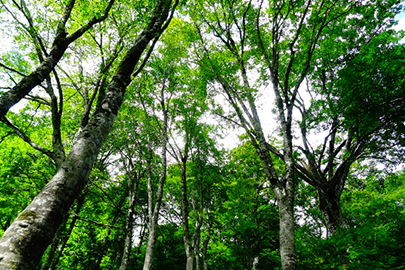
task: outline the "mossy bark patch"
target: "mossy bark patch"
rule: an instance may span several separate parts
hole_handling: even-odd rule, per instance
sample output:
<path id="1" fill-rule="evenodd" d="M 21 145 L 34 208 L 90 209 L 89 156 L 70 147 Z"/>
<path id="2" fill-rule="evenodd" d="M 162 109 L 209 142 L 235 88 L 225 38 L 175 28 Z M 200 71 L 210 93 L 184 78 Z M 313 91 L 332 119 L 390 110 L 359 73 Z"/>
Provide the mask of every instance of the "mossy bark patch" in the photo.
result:
<path id="1" fill-rule="evenodd" d="M 21 220 L 25 220 L 29 218 L 29 217 L 36 218 L 38 217 L 36 213 L 28 211 L 24 212 L 23 212 L 19 215 L 18 219 Z"/>

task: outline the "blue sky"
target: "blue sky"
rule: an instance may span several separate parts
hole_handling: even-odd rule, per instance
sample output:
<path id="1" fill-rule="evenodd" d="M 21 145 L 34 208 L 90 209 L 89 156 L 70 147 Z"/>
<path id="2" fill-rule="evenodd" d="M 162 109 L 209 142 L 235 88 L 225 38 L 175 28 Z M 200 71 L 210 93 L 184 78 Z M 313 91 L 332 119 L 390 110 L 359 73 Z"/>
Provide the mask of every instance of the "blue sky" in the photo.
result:
<path id="1" fill-rule="evenodd" d="M 405 17 L 405 11 L 403 11 L 403 12 L 397 15 L 396 18 L 398 20 L 404 19 Z"/>
<path id="2" fill-rule="evenodd" d="M 396 17 L 397 22 L 398 20 L 398 24 L 393 28 L 396 30 L 405 30 L 405 10 L 403 11 L 399 14 Z M 405 43 L 405 38 L 403 38 L 402 41 L 402 43 Z"/>

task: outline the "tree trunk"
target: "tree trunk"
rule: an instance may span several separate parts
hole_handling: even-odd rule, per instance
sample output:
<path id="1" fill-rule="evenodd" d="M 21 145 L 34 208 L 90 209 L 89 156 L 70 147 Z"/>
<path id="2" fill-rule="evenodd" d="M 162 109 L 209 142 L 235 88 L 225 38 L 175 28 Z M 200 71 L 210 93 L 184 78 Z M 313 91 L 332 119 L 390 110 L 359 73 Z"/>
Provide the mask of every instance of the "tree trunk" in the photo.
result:
<path id="1" fill-rule="evenodd" d="M 280 252 L 283 270 L 298 270 L 298 265 L 295 248 L 294 219 L 294 208 L 293 210 L 294 202 L 294 198 L 291 194 L 283 196 L 284 189 L 276 189 L 276 194 L 278 202 L 279 207 L 280 229 Z"/>
<path id="2" fill-rule="evenodd" d="M 255 198 L 255 203 L 253 211 L 255 226 L 256 226 L 255 239 L 256 242 L 254 247 L 253 258 L 253 270 L 258 270 L 259 268 L 260 253 L 261 247 L 261 246 L 260 223 L 258 218 L 259 198 L 262 189 L 260 184 L 257 189 L 256 195 Z"/>
<path id="3" fill-rule="evenodd" d="M 132 161 L 132 155 L 125 157 L 122 151 L 121 156 L 123 160 L 126 178 L 127 178 L 128 194 L 128 209 L 126 218 L 125 231 L 125 241 L 119 270 L 125 270 L 127 269 L 131 251 L 132 247 L 133 228 L 134 218 L 134 207 L 137 193 L 140 181 L 142 177 L 142 173 L 135 172 L 135 167 Z M 127 164 L 126 159 L 129 159 Z M 118 255 L 115 259 L 118 260 Z"/>
<path id="4" fill-rule="evenodd" d="M 188 217 L 189 213 L 188 206 L 187 179 L 186 172 L 187 166 L 186 168 L 187 159 L 186 157 L 182 158 L 181 171 L 181 182 L 182 194 L 181 207 L 181 211 L 183 230 L 183 238 L 186 254 L 186 270 L 193 270 L 194 254 L 192 245 L 191 240 L 189 226 L 188 221 Z"/>
<path id="5" fill-rule="evenodd" d="M 201 234 L 200 230 L 201 226 L 198 224 L 197 223 L 197 228 L 194 234 L 194 244 L 195 256 L 196 270 L 200 270 L 200 250 Z"/>
<path id="6" fill-rule="evenodd" d="M 153 258 L 157 236 L 158 226 L 158 221 L 160 209 L 161 204 L 163 195 L 163 188 L 166 180 L 167 164 L 167 159 L 168 127 L 168 108 L 169 104 L 165 104 L 163 92 L 161 94 L 162 97 L 161 104 L 163 111 L 163 125 L 162 130 L 163 134 L 162 159 L 162 168 L 161 175 L 159 180 L 157 193 L 156 196 L 156 201 L 153 212 L 149 209 L 149 218 L 150 222 L 149 229 L 149 235 L 143 270 L 150 270 L 152 267 Z M 148 192 L 151 192 L 152 184 L 148 185 Z M 151 208 L 152 201 L 150 198 L 148 207 Z M 147 177 L 151 177 L 150 175 Z"/>
<path id="7" fill-rule="evenodd" d="M 132 246 L 132 242 L 134 217 L 134 207 L 136 196 L 136 195 L 140 180 L 138 177 L 135 184 L 130 186 L 129 195 L 129 206 L 127 215 L 126 220 L 125 237 L 125 241 L 123 254 L 120 267 L 119 270 L 126 270 L 128 266 L 129 259 Z M 130 182 L 130 179 L 127 180 Z"/>
<path id="8" fill-rule="evenodd" d="M 290 103 L 290 106 L 286 105 L 287 109 L 287 117 L 285 118 L 284 110 L 279 107 L 279 116 L 281 120 L 281 124 L 283 131 L 284 154 L 285 170 L 284 180 L 282 180 L 283 184 L 283 188 L 275 187 L 276 195 L 278 199 L 280 220 L 280 251 L 283 270 L 299 270 L 295 247 L 295 232 L 294 211 L 295 189 L 294 170 L 295 172 L 293 155 L 292 132 L 291 124 L 292 122 L 292 107 Z M 273 84 L 273 88 L 278 88 Z"/>
<path id="9" fill-rule="evenodd" d="M 154 233 L 157 229 L 157 223 L 155 227 L 153 225 L 153 195 L 152 172 L 152 148 L 150 140 L 148 143 L 148 153 L 149 157 L 148 168 L 148 180 L 147 184 L 148 194 L 148 205 L 147 209 L 149 222 L 148 226 L 149 234 L 146 253 L 145 256 L 144 264 L 144 268 L 142 269 L 151 269 L 152 265 L 153 257 L 155 246 L 155 242 L 152 237 L 156 234 Z M 148 118 L 147 123 L 148 129 L 149 127 L 149 118 L 147 117 Z M 145 113 L 146 113 L 146 109 L 144 108 L 145 109 Z M 166 153 L 163 154 L 166 155 Z"/>
<path id="10" fill-rule="evenodd" d="M 193 192 L 191 192 L 191 200 L 196 221 L 195 230 L 193 237 L 193 247 L 195 255 L 195 258 L 196 270 L 200 270 L 200 254 L 201 234 L 201 229 L 203 221 L 203 214 L 202 203 L 201 201 L 201 205 L 200 209 L 197 209 L 197 205 L 194 196 Z M 202 185 L 199 185 L 200 199 L 202 200 Z"/>
<path id="11" fill-rule="evenodd" d="M 259 268 L 258 269 L 259 263 L 259 255 L 256 255 L 253 260 L 253 270 L 258 270 Z"/>
<path id="12" fill-rule="evenodd" d="M 152 217 L 150 217 L 149 236 L 147 244 L 147 248 L 145 258 L 143 269 L 144 270 L 148 270 L 152 268 L 152 265 L 155 248 L 156 241 L 157 237 L 158 225 L 158 220 L 163 193 L 163 188 L 166 176 L 166 171 L 164 168 L 164 175 L 163 172 L 159 182 L 159 186 L 155 205 Z"/>
<path id="13" fill-rule="evenodd" d="M 132 246 L 132 233 L 133 227 L 132 229 L 133 221 L 133 217 L 129 217 L 129 215 L 133 215 L 132 211 L 129 210 L 128 213 L 126 225 L 126 231 L 124 249 L 123 254 L 119 270 L 126 270 L 128 266 L 128 262 L 130 257 L 130 253 Z"/>
<path id="14" fill-rule="evenodd" d="M 330 234 L 334 234 L 339 227 L 346 227 L 347 225 L 343 217 L 340 202 L 340 194 L 336 194 L 336 192 L 329 192 L 325 194 L 320 194 L 318 193 L 319 207 L 324 217 L 327 229 Z"/>
<path id="15" fill-rule="evenodd" d="M 202 253 L 203 257 L 203 266 L 204 270 L 208 270 L 208 246 L 210 239 L 210 225 L 208 221 L 207 235 L 206 239 L 203 242 L 203 255 Z"/>
<path id="16" fill-rule="evenodd" d="M 285 150 L 284 159 L 286 166 L 286 172 L 283 179 L 278 179 L 277 173 L 274 168 L 270 154 L 270 150 L 262 135 L 259 142 L 260 143 L 259 154 L 262 164 L 265 173 L 272 185 L 278 204 L 279 212 L 280 234 L 280 253 L 283 270 L 298 270 L 298 263 L 295 248 L 294 204 L 295 195 L 294 178 L 294 164 L 292 156 L 292 144 L 290 149 L 288 146 L 290 144 L 286 143 Z"/>
<path id="17" fill-rule="evenodd" d="M 86 184 L 93 165 L 104 141 L 111 129 L 115 118 L 122 103 L 125 90 L 131 79 L 131 75 L 143 52 L 151 40 L 161 33 L 164 29 L 162 27 L 168 16 L 171 2 L 162 0 L 158 2 L 150 22 L 142 32 L 121 62 L 109 85 L 106 95 L 101 104 L 96 110 L 88 125 L 78 135 L 69 155 L 52 179 L 34 199 L 28 207 L 22 212 L 18 216 L 0 239 L 0 269 L 35 269 L 47 247 L 51 242 L 56 232 L 74 201 L 79 195 Z"/>

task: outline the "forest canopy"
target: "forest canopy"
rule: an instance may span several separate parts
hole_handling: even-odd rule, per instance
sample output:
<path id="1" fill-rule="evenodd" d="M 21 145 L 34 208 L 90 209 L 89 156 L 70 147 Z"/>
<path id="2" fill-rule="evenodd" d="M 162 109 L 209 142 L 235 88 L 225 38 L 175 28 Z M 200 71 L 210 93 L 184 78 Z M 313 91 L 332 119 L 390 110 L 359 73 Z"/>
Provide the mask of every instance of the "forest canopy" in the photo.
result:
<path id="1" fill-rule="evenodd" d="M 168 269 L 204 270 L 213 269 L 402 269 L 404 265 L 405 195 L 404 147 L 405 143 L 405 62 L 404 31 L 394 30 L 396 16 L 404 11 L 400 0 L 351 1 L 347 0 L 225 0 L 221 1 L 135 0 L 84 1 L 80 0 L 0 0 L 0 29 L 3 41 L 0 52 L 0 269 Z"/>

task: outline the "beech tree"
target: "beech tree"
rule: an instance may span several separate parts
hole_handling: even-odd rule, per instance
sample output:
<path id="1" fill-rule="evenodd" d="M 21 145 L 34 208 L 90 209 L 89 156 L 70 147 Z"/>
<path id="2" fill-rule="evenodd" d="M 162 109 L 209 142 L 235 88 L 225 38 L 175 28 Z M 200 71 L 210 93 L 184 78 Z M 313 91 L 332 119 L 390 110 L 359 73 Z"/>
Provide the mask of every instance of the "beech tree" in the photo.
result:
<path id="1" fill-rule="evenodd" d="M 124 187 L 126 185 L 127 193 L 127 201 L 124 236 L 124 243 L 122 249 L 122 257 L 119 268 L 122 270 L 128 269 L 130 261 L 134 237 L 139 236 L 139 241 L 142 245 L 144 233 L 146 229 L 146 224 L 137 226 L 134 221 L 147 219 L 140 209 L 145 206 L 142 203 L 142 191 L 145 187 L 145 181 L 148 176 L 149 169 L 151 166 L 153 171 L 156 166 L 154 150 L 151 158 L 149 149 L 155 150 L 150 145 L 156 143 L 156 137 L 152 139 L 152 133 L 148 127 L 151 125 L 149 117 L 143 108 L 134 106 L 135 102 L 134 97 L 139 95 L 134 90 L 131 94 L 127 94 L 126 102 L 123 104 L 115 126 L 113 131 L 110 135 L 109 140 L 115 149 L 114 153 L 120 157 L 114 162 L 116 167 L 122 167 Z M 134 228 L 140 228 L 140 235 L 135 235 Z"/>
<path id="2" fill-rule="evenodd" d="M 382 269 L 387 268 L 394 269 L 402 264 L 403 260 L 401 249 L 404 245 L 404 241 L 396 234 L 404 225 L 403 215 L 399 213 L 403 210 L 403 206 L 393 202 L 397 196 L 403 196 L 402 185 L 400 184 L 403 180 L 403 172 L 393 173 L 385 173 L 376 169 L 375 164 L 361 166 L 358 164 L 354 164 L 345 185 L 345 190 L 342 194 L 341 201 L 342 211 L 346 217 L 347 227 L 339 227 L 335 233 L 326 237 L 314 237 L 320 228 L 325 227 L 321 222 L 320 227 L 308 219 L 297 231 L 297 251 L 300 262 L 300 269 L 326 269 L 335 267 L 339 265 L 348 269 Z M 321 215 L 319 209 L 313 208 L 309 211 L 317 211 Z M 310 195 L 306 193 L 301 198 L 305 200 L 305 196 Z M 306 185 L 311 189 L 315 192 L 315 188 Z"/>
<path id="3" fill-rule="evenodd" d="M 163 195 L 163 190 L 166 179 L 167 165 L 168 130 L 168 129 L 171 106 L 170 104 L 173 88 L 173 81 L 170 72 L 165 71 L 163 66 L 161 66 L 156 69 L 162 72 L 157 72 L 151 75 L 154 80 L 150 86 L 151 95 L 156 98 L 156 102 L 148 97 L 139 97 L 142 101 L 142 105 L 146 115 L 146 121 L 149 132 L 153 130 L 161 134 L 160 157 L 161 161 L 161 165 L 158 176 L 158 185 L 156 195 L 154 194 L 152 168 L 152 142 L 149 138 L 148 147 L 148 215 L 149 221 L 148 228 L 149 234 L 147 246 L 147 250 L 145 255 L 144 270 L 151 269 L 154 253 L 158 230 L 158 223 Z M 157 106 L 162 116 L 160 120 L 155 114 L 149 115 L 147 114 L 151 107 L 154 114 Z M 152 122 L 151 118 L 158 118 L 155 129 L 151 128 Z M 145 99 L 150 100 L 146 104 Z M 148 137 L 152 137 L 151 133 Z"/>
<path id="4" fill-rule="evenodd" d="M 387 28 L 393 24 L 388 20 L 399 10 L 394 6 L 400 3 L 394 1 L 376 5 L 369 3 L 355 3 L 343 1 L 314 1 L 260 2 L 258 6 L 251 2 L 225 2 L 216 3 L 207 1 L 200 5 L 208 8 L 194 10 L 202 22 L 194 21 L 202 42 L 201 61 L 211 79 L 221 87 L 229 104 L 233 109 L 233 115 L 226 115 L 221 111 L 217 111 L 221 116 L 240 126 L 246 131 L 261 158 L 266 174 L 274 189 L 280 209 L 280 250 L 284 269 L 297 269 L 298 265 L 295 254 L 294 241 L 294 210 L 295 174 L 297 173 L 310 184 L 316 185 L 318 180 L 312 176 L 311 169 L 298 161 L 296 154 L 296 144 L 293 139 L 294 131 L 294 110 L 302 105 L 302 90 L 306 77 L 311 75 L 313 71 L 322 67 L 318 53 L 331 48 L 323 47 L 338 38 L 347 39 L 338 29 L 353 29 L 350 35 L 361 38 L 348 39 L 359 46 L 368 41 L 356 26 L 350 27 L 349 24 L 357 23 L 357 19 L 351 20 L 351 16 L 360 17 L 369 9 L 373 10 L 377 17 L 366 26 L 372 33 L 370 39 L 380 33 L 375 27 Z M 270 84 L 275 96 L 276 112 L 279 123 L 277 128 L 283 136 L 282 149 L 278 150 L 275 146 L 270 144 L 263 131 L 262 124 L 258 115 L 257 103 L 259 99 L 258 90 L 251 75 L 255 71 L 260 71 L 264 88 Z M 275 170 L 270 152 L 281 158 L 285 164 L 285 171 L 281 174 Z M 344 174 L 351 167 L 345 161 L 345 166 L 336 171 Z M 342 50 L 347 51 L 357 46 L 344 44 Z M 307 146 L 305 130 L 303 130 L 304 142 Z M 326 220 L 331 215 L 324 211 Z M 323 201 L 323 205 L 331 203 Z"/>
<path id="5" fill-rule="evenodd" d="M 93 164 L 102 145 L 113 124 L 115 117 L 122 102 L 125 90 L 129 83 L 135 66 L 151 40 L 157 39 L 169 23 L 178 2 L 174 4 L 170 1 L 158 1 L 151 15 L 149 22 L 133 44 L 128 50 L 118 66 L 105 94 L 88 123 L 80 132 L 68 156 L 52 179 L 10 226 L 3 235 L 0 241 L 0 267 L 4 269 L 10 268 L 29 269 L 35 268 L 48 245 L 71 205 L 85 185 Z"/>
<path id="6" fill-rule="evenodd" d="M 202 59 L 208 71 L 212 73 L 212 78 L 220 84 L 230 105 L 233 109 L 238 123 L 248 134 L 259 155 L 268 179 L 272 185 L 278 202 L 280 217 L 280 246 L 283 269 L 298 269 L 298 264 L 295 253 L 294 234 L 294 225 L 295 169 L 297 165 L 294 155 L 293 136 L 293 112 L 302 82 L 310 71 L 314 62 L 316 50 L 320 44 L 320 38 L 334 21 L 345 18 L 357 4 L 339 1 L 289 1 L 285 2 L 271 1 L 265 3 L 261 1 L 258 6 L 254 6 L 252 2 L 224 2 L 216 3 L 207 1 L 203 5 L 211 8 L 196 11 L 204 23 L 195 23 L 201 37 L 201 41 L 204 48 Z M 257 91 L 249 78 L 250 70 L 254 69 L 253 56 L 260 60 L 259 68 L 263 71 L 262 79 L 267 85 L 271 84 L 275 97 L 279 128 L 283 137 L 283 147 L 281 156 L 285 164 L 285 171 L 281 174 L 275 170 L 273 159 L 270 152 L 276 148 L 270 145 L 264 133 L 258 113 L 256 102 L 258 98 Z M 207 33 L 211 33 L 216 37 L 217 41 L 208 38 Z M 226 71 L 220 66 L 224 61 L 228 62 Z M 218 44 L 219 50 L 214 50 L 212 44 Z"/>
<path id="7" fill-rule="evenodd" d="M 346 226 L 345 219 L 342 214 L 340 203 L 341 196 L 352 165 L 356 162 L 367 160 L 376 160 L 389 166 L 402 163 L 404 139 L 402 134 L 403 128 L 404 112 L 402 108 L 404 87 L 399 75 L 404 73 L 402 60 L 403 46 L 397 44 L 398 39 L 387 32 L 380 32 L 368 37 L 368 44 L 352 55 L 347 55 L 344 64 L 338 64 L 341 60 L 334 62 L 331 57 L 324 60 L 329 63 L 326 68 L 315 73 L 319 78 L 313 84 L 313 98 L 317 97 L 317 101 L 308 106 L 305 101 L 301 99 L 299 108 L 302 115 L 300 125 L 302 144 L 298 151 L 302 152 L 301 164 L 307 171 L 299 169 L 308 183 L 315 187 L 318 193 L 319 207 L 323 213 L 329 233 L 333 234 L 338 227 Z M 310 134 L 318 133 L 322 130 L 327 132 L 324 138 L 319 145 L 310 141 Z"/>

